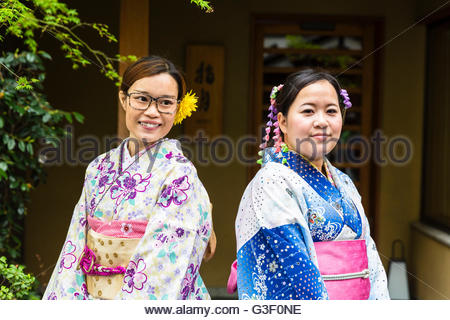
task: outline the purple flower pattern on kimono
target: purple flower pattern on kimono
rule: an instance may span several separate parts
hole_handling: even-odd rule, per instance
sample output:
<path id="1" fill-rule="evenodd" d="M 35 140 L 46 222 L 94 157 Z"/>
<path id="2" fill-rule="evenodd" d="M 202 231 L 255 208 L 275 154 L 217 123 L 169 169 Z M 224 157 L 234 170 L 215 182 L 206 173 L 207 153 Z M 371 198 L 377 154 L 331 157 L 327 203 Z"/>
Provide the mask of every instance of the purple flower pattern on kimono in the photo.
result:
<path id="1" fill-rule="evenodd" d="M 70 240 L 65 243 L 61 260 L 59 266 L 59 271 L 57 272 L 61 273 L 64 269 L 70 269 L 77 259 L 73 253 L 74 253 L 76 249 L 76 247 Z"/>
<path id="2" fill-rule="evenodd" d="M 171 184 L 164 189 L 161 193 L 158 204 L 163 207 L 167 208 L 172 202 L 176 205 L 180 205 L 188 199 L 186 192 L 190 187 L 190 183 L 189 183 L 187 175 L 186 175 L 174 180 L 173 180 Z"/>
<path id="3" fill-rule="evenodd" d="M 161 223 L 157 229 L 155 231 L 155 235 L 152 237 L 156 240 L 155 243 L 155 247 L 158 248 L 166 244 L 175 243 L 173 242 L 179 241 L 178 238 L 182 238 L 185 234 L 185 230 L 183 228 L 179 227 L 174 230 L 174 231 L 165 223 Z"/>
<path id="4" fill-rule="evenodd" d="M 74 297 L 79 300 L 88 300 L 88 296 L 89 296 L 87 289 L 86 283 L 83 283 L 81 287 L 81 293 L 77 292 L 74 292 Z"/>
<path id="5" fill-rule="evenodd" d="M 113 170 L 113 168 L 115 164 L 113 161 L 110 161 L 110 158 L 107 154 L 102 160 L 97 167 L 97 173 L 95 177 L 97 178 L 100 174 L 100 176 L 111 174 L 116 174 L 116 170 Z"/>
<path id="6" fill-rule="evenodd" d="M 48 296 L 47 300 L 57 300 L 57 297 L 55 292 L 53 292 Z"/>
<path id="7" fill-rule="evenodd" d="M 148 220 L 148 225 L 142 238 L 131 257 L 123 280 L 122 287 L 114 299 L 198 299 L 208 299 L 209 295 L 199 273 L 201 262 L 209 237 L 204 233 L 212 226 L 209 197 L 200 180 L 192 163 L 183 157 L 180 148 L 175 140 L 161 141 L 161 148 L 149 150 L 154 157 L 141 157 L 138 166 L 128 168 L 118 177 L 121 148 L 112 149 L 108 156 L 115 162 L 114 166 L 110 165 L 111 161 L 104 160 L 105 155 L 100 156 L 90 164 L 86 172 L 85 182 L 81 198 L 74 211 L 66 241 L 71 241 L 77 250 L 68 245 L 63 248 L 61 256 L 44 295 L 44 299 L 92 299 L 92 295 L 86 296 L 83 288 L 85 278 L 81 271 L 76 269 L 76 259 L 86 242 L 88 227 L 85 216 L 93 210 L 97 218 L 106 221 L 110 219 L 127 220 Z M 115 171 L 116 180 L 111 185 L 105 184 L 111 180 L 104 180 L 104 194 L 98 195 L 103 188 L 99 185 L 102 169 L 104 174 Z M 156 159 L 150 176 L 148 160 Z M 126 222 L 121 228 L 126 232 L 130 229 Z M 59 274 L 60 262 L 63 258 L 62 270 Z"/>
<path id="8" fill-rule="evenodd" d="M 195 266 L 191 263 L 188 268 L 185 276 L 182 283 L 181 296 L 183 300 L 187 299 L 191 293 L 198 294 L 199 288 L 195 289 L 195 283 L 197 279 L 199 273 L 198 272 L 198 266 L 199 265 Z"/>
<path id="9" fill-rule="evenodd" d="M 171 159 L 175 158 L 175 161 L 179 163 L 186 163 L 190 161 L 180 152 L 179 152 L 176 154 L 175 155 L 173 151 L 168 152 L 164 148 L 162 153 L 167 152 L 167 153 L 163 156 L 168 160 L 172 160 Z"/>
<path id="10" fill-rule="evenodd" d="M 114 183 L 116 175 L 116 170 L 113 170 L 115 163 L 111 161 L 109 155 L 106 155 L 102 160 L 97 167 L 97 172 L 95 176 L 95 180 L 99 180 L 98 181 L 99 194 L 103 194 L 105 191 L 108 185 L 112 185 Z"/>
<path id="11" fill-rule="evenodd" d="M 147 281 L 147 276 L 144 272 L 146 268 L 146 265 L 143 259 L 139 259 L 136 265 L 135 261 L 131 261 L 125 274 L 123 281 L 125 285 L 123 286 L 122 290 L 132 294 L 133 289 L 142 290 L 144 285 Z"/>
<path id="12" fill-rule="evenodd" d="M 95 216 L 94 215 L 94 212 L 97 206 L 95 199 L 95 194 L 94 196 L 90 201 L 88 207 L 88 211 L 91 217 Z"/>
<path id="13" fill-rule="evenodd" d="M 197 232 L 198 235 L 205 238 L 206 240 L 209 239 L 211 229 L 211 225 L 209 221 L 208 220 L 208 212 L 205 210 L 199 205 L 198 208 L 198 210 L 200 214 L 200 220 L 199 222 L 200 226 Z"/>
<path id="14" fill-rule="evenodd" d="M 111 198 L 115 200 L 116 206 L 120 205 L 121 202 L 125 200 L 134 199 L 138 192 L 144 192 L 149 184 L 150 180 L 151 174 L 150 174 L 144 179 L 140 173 L 135 173 L 132 177 L 129 172 L 124 172 L 121 179 L 117 179 L 116 183 L 111 189 Z"/>

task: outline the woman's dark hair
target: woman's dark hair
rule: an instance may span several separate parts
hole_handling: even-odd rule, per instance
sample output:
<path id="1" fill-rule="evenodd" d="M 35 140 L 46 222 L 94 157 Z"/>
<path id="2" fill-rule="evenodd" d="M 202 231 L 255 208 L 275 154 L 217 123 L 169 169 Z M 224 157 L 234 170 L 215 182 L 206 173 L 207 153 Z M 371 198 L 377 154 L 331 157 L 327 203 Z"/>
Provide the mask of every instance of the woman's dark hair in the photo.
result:
<path id="1" fill-rule="evenodd" d="M 175 66 L 172 62 L 164 58 L 157 56 L 151 56 L 142 58 L 135 62 L 126 69 L 123 75 L 122 82 L 120 88 L 124 93 L 128 93 L 129 88 L 131 87 L 134 82 L 145 77 L 149 77 L 163 73 L 167 73 L 172 76 L 177 83 L 178 87 L 178 95 L 177 99 L 181 99 L 184 95 L 186 91 L 186 85 L 184 77 L 182 74 Z"/>
<path id="2" fill-rule="evenodd" d="M 341 87 L 335 77 L 328 73 L 324 71 L 318 71 L 311 69 L 306 69 L 301 71 L 290 74 L 286 79 L 283 87 L 277 95 L 276 100 L 276 105 L 277 111 L 282 113 L 286 117 L 290 107 L 295 99 L 298 93 L 305 87 L 309 85 L 318 81 L 325 80 L 329 82 L 335 89 L 337 94 L 341 111 L 343 110 L 343 104 L 341 103 L 340 94 Z"/>

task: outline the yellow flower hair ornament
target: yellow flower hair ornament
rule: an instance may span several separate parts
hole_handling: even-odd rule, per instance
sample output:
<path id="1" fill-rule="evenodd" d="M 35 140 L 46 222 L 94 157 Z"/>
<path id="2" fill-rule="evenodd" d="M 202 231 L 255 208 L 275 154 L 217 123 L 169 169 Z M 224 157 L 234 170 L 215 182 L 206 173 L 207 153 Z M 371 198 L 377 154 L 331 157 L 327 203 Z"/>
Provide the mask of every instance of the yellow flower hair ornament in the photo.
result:
<path id="1" fill-rule="evenodd" d="M 175 116 L 174 123 L 176 125 L 182 122 L 185 118 L 190 117 L 193 111 L 196 111 L 197 107 L 198 97 L 191 91 L 187 92 L 181 101 L 179 105 L 179 108 Z"/>

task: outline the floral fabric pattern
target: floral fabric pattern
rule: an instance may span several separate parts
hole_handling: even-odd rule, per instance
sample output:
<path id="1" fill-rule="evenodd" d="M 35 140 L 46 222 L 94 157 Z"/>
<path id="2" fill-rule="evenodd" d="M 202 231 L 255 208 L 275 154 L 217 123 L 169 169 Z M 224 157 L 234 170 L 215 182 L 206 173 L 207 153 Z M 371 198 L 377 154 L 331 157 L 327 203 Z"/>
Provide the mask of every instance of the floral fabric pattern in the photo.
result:
<path id="1" fill-rule="evenodd" d="M 104 193 L 106 188 L 111 185 L 112 185 L 115 180 L 116 174 L 116 170 L 111 169 L 114 167 L 114 162 L 110 162 L 108 161 L 108 157 L 105 157 L 97 167 L 98 171 L 97 175 L 99 183 L 98 182 L 99 191 L 98 189 L 99 193 L 100 194 Z"/>
<path id="2" fill-rule="evenodd" d="M 190 187 L 187 175 L 179 178 L 172 181 L 172 183 L 166 188 L 164 190 L 161 194 L 161 196 L 158 204 L 164 207 L 168 207 L 172 203 L 178 206 L 187 200 L 188 196 L 187 196 L 186 192 Z"/>
<path id="3" fill-rule="evenodd" d="M 181 297 L 184 301 L 185 300 L 193 293 L 198 293 L 199 289 L 195 287 L 195 282 L 198 276 L 198 266 L 193 267 L 195 266 L 193 264 L 189 264 L 188 271 L 185 276 L 182 283 Z"/>
<path id="4" fill-rule="evenodd" d="M 287 163 L 282 163 L 280 159 L 273 157 L 273 153 L 267 151 L 262 167 L 247 187 L 242 198 L 236 220 L 237 262 L 237 284 L 240 299 L 328 299 L 328 294 L 319 270 L 314 242 L 364 239 L 366 244 L 369 269 L 370 287 L 370 299 L 389 299 L 386 275 L 370 233 L 369 225 L 365 216 L 360 197 L 350 178 L 326 162 L 335 184 L 331 184 L 319 171 L 315 172 L 312 167 L 294 155 L 290 157 L 286 154 Z"/>
<path id="5" fill-rule="evenodd" d="M 64 246 L 63 251 L 62 257 L 60 261 L 59 268 L 59 273 L 60 273 L 65 269 L 70 269 L 73 265 L 77 259 L 73 253 L 75 252 L 76 248 L 77 247 L 73 245 L 72 241 L 67 241 Z"/>
<path id="6" fill-rule="evenodd" d="M 137 264 L 132 260 L 129 265 L 123 280 L 126 285 L 121 290 L 131 293 L 133 289 L 142 290 L 144 285 L 147 280 L 147 276 L 144 272 L 146 268 L 145 262 L 141 259 L 139 259 Z"/>
<path id="7" fill-rule="evenodd" d="M 211 232 L 212 225 L 211 206 L 208 195 L 202 184 L 192 163 L 184 157 L 177 141 L 165 139 L 145 152 L 140 153 L 140 157 L 130 157 L 125 141 L 117 148 L 96 158 L 87 168 L 82 194 L 75 208 L 64 246 L 55 269 L 44 294 L 44 299 L 93 299 L 87 291 L 84 274 L 74 266 L 86 244 L 87 232 L 90 227 L 87 219 L 88 215 L 103 222 L 115 220 L 126 222 L 119 224 L 120 234 L 124 236 L 136 230 L 126 220 L 148 221 L 143 237 L 132 254 L 123 277 L 123 284 L 115 299 L 209 299 L 209 294 L 199 272 L 202 260 Z"/>
<path id="8" fill-rule="evenodd" d="M 132 176 L 129 172 L 125 171 L 120 179 L 117 179 L 116 183 L 111 189 L 111 198 L 116 200 L 116 205 L 119 205 L 122 201 L 126 200 L 135 199 L 138 192 L 145 192 L 146 189 L 150 182 L 149 180 L 151 176 L 151 173 L 144 179 L 141 174 L 137 173 Z"/>

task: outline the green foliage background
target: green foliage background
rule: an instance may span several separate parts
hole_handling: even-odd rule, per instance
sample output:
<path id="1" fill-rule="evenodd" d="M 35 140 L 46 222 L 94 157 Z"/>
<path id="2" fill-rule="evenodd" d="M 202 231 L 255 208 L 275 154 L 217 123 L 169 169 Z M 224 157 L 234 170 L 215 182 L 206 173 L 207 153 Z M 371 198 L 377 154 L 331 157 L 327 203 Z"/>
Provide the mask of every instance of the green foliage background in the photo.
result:
<path id="1" fill-rule="evenodd" d="M 80 20 L 77 10 L 68 8 L 66 4 L 56 0 L 0 0 L 0 44 L 12 37 L 20 39 L 25 51 L 5 52 L 0 53 L 0 299 L 38 299 L 36 280 L 33 276 L 24 272 L 24 266 L 14 264 L 22 262 L 22 242 L 24 217 L 27 213 L 27 205 L 30 199 L 30 193 L 45 177 L 42 161 L 36 153 L 37 146 L 46 138 L 53 144 L 65 135 L 63 126 L 74 121 L 83 123 L 83 116 L 76 112 L 69 112 L 56 109 L 49 104 L 44 94 L 42 83 L 45 78 L 43 59 L 51 59 L 51 55 L 39 50 L 39 40 L 43 33 L 49 35 L 60 42 L 60 48 L 65 57 L 71 62 L 74 69 L 91 65 L 95 65 L 101 73 L 119 85 L 121 78 L 116 70 L 119 62 L 128 62 L 137 60 L 136 56 L 109 56 L 88 43 L 79 35 L 79 31 L 88 29 L 95 32 L 99 38 L 112 43 L 117 41 L 116 37 L 109 32 L 107 25 L 99 23 L 90 23 Z M 206 12 L 211 13 L 213 9 L 207 0 L 189 0 Z"/>

